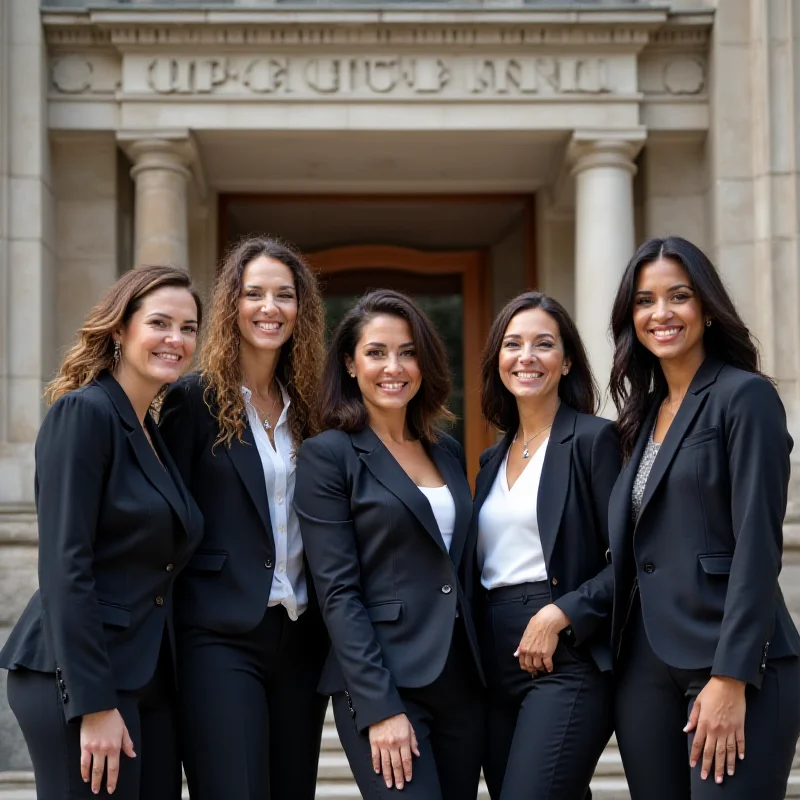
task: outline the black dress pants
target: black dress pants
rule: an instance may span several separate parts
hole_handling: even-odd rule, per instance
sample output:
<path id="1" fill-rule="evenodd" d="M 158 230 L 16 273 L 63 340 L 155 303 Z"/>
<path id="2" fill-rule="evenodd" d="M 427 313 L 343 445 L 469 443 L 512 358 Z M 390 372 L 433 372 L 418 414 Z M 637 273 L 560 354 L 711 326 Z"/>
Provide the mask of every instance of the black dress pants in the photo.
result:
<path id="1" fill-rule="evenodd" d="M 197 629 L 178 631 L 179 707 L 183 759 L 191 800 L 314 800 L 321 738 L 327 699 L 315 691 L 329 644 L 320 616 L 309 609 L 292 622 L 282 606 L 269 607 L 256 629 L 246 634 L 223 634 Z"/>
<path id="2" fill-rule="evenodd" d="M 657 657 L 650 646 L 637 595 L 627 625 L 617 672 L 616 703 L 616 734 L 632 800 L 710 800 L 715 797 L 730 800 L 784 800 L 800 727 L 800 658 L 768 660 L 760 691 L 749 684 L 746 689 L 745 760 L 736 760 L 735 774 L 730 777 L 725 774 L 722 784 L 715 784 L 713 773 L 704 781 L 700 778 L 701 764 L 690 770 L 689 755 L 694 735 L 683 732 L 696 696 L 709 680 L 710 669 L 685 670 L 669 667 Z"/>
<path id="3" fill-rule="evenodd" d="M 359 732 L 344 691 L 332 697 L 334 715 L 339 736 L 362 797 L 366 800 L 382 800 L 389 798 L 404 800 L 475 800 L 479 784 L 483 726 L 483 691 L 461 621 L 456 620 L 453 640 L 446 664 L 440 676 L 428 686 L 414 689 L 400 688 L 399 692 L 405 705 L 406 713 L 417 737 L 420 757 L 413 757 L 413 776 L 401 791 L 387 788 L 382 775 L 374 773 L 368 731 Z"/>
<path id="4" fill-rule="evenodd" d="M 60 689 L 55 675 L 20 669 L 9 672 L 7 690 L 9 704 L 19 723 L 32 760 L 38 800 L 93 800 L 98 797 L 112 797 L 118 800 L 179 800 L 181 793 L 181 776 L 176 727 L 174 676 L 169 646 L 165 638 L 154 677 L 143 689 L 133 692 L 117 692 L 118 708 L 133 742 L 136 758 L 132 759 L 121 753 L 118 783 L 114 795 L 107 795 L 104 776 L 100 795 L 93 795 L 90 783 L 83 783 L 80 772 L 80 721 L 65 722 Z"/>
<path id="5" fill-rule="evenodd" d="M 552 673 L 533 676 L 522 669 L 514 655 L 528 622 L 540 609 L 551 602 L 548 586 L 545 581 L 500 588 L 488 592 L 480 626 L 481 645 L 488 686 L 484 774 L 492 800 L 580 800 L 585 797 L 596 765 L 612 733 L 613 689 L 610 673 L 601 673 L 587 653 L 560 641 L 553 656 L 554 668 Z"/>

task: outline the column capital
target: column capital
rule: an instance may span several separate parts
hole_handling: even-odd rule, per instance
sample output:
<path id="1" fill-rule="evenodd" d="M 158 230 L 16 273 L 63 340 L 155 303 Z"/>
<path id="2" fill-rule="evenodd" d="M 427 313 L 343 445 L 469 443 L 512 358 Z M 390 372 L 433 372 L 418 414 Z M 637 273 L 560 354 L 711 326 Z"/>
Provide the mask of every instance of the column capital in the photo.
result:
<path id="1" fill-rule="evenodd" d="M 626 170 L 633 175 L 636 171 L 634 160 L 644 144 L 647 132 L 643 129 L 634 129 L 627 131 L 575 131 L 567 149 L 567 161 L 572 177 L 585 170 L 597 167 L 615 167 Z"/>
<path id="2" fill-rule="evenodd" d="M 136 179 L 141 172 L 154 169 L 159 170 L 168 170 L 176 172 L 188 181 L 191 176 L 190 167 L 194 159 L 188 142 L 173 141 L 153 138 L 154 139 L 138 139 L 124 146 L 124 150 L 133 163 L 130 173 L 132 178 Z"/>

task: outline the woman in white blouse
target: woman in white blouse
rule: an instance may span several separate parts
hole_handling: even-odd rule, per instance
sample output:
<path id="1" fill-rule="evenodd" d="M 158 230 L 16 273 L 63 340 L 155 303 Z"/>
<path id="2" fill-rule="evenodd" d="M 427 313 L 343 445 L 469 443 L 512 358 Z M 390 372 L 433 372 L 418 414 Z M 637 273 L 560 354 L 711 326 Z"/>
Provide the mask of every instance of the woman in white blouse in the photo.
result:
<path id="1" fill-rule="evenodd" d="M 170 387 L 161 409 L 160 431 L 205 519 L 204 539 L 176 587 L 177 662 L 180 685 L 180 720 L 185 770 L 192 800 L 314 800 L 317 768 L 326 701 L 315 692 L 329 643 L 306 568 L 298 520 L 292 506 L 295 483 L 295 450 L 314 432 L 311 412 L 323 351 L 323 305 L 316 279 L 299 254 L 274 239 L 250 238 L 233 249 L 222 264 L 211 299 L 210 318 L 200 351 L 200 372 L 187 376 Z"/>
<path id="2" fill-rule="evenodd" d="M 482 360 L 482 406 L 486 419 L 505 434 L 500 442 L 481 456 L 470 540 L 473 570 L 469 580 L 489 690 L 484 771 L 493 800 L 578 800 L 586 794 L 593 771 L 612 731 L 609 631 L 613 578 L 607 559 L 607 502 L 621 463 L 614 423 L 594 416 L 598 393 L 578 331 L 563 306 L 548 296 L 530 291 L 510 301 L 494 321 Z"/>

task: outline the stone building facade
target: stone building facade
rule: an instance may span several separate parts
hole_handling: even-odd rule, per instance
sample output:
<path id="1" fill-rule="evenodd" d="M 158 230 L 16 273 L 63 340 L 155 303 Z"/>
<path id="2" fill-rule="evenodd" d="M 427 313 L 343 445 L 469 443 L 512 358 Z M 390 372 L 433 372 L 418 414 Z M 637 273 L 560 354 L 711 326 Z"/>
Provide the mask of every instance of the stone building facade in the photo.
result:
<path id="1" fill-rule="evenodd" d="M 33 444 L 44 410 L 41 393 L 88 307 L 121 272 L 138 264 L 167 262 L 187 266 L 206 291 L 225 245 L 251 230 L 280 234 L 299 245 L 342 297 L 392 274 L 410 291 L 457 296 L 464 344 L 461 378 L 465 441 L 472 465 L 487 436 L 475 415 L 475 353 L 493 311 L 515 292 L 534 285 L 558 297 L 574 313 L 599 378 L 607 378 L 611 354 L 607 333 L 611 298 L 634 245 L 650 235 L 681 234 L 704 248 L 717 263 L 745 319 L 761 342 L 764 369 L 777 380 L 795 440 L 800 437 L 800 8 L 794 0 L 460 0 L 349 2 L 262 0 L 105 0 L 0 0 L 0 643 L 36 586 L 36 525 L 33 504 Z M 785 529 L 786 555 L 782 581 L 793 612 L 800 616 L 800 484 L 794 481 Z M 0 779 L 29 766 L 0 690 Z"/>

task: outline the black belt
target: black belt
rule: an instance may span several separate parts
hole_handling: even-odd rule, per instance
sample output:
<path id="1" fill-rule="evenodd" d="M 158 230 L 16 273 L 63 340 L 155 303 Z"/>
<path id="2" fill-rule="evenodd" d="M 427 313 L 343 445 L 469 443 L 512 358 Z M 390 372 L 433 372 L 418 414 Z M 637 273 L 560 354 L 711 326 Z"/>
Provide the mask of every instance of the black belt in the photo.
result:
<path id="1" fill-rule="evenodd" d="M 511 586 L 504 586 L 486 591 L 486 596 L 487 602 L 491 604 L 498 603 L 504 603 L 516 600 L 521 600 L 526 603 L 529 598 L 537 597 L 550 599 L 550 591 L 548 582 L 546 580 L 535 582 L 528 582 Z"/>

